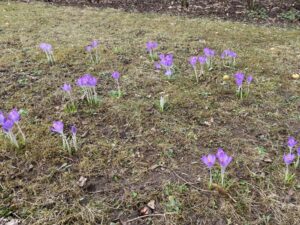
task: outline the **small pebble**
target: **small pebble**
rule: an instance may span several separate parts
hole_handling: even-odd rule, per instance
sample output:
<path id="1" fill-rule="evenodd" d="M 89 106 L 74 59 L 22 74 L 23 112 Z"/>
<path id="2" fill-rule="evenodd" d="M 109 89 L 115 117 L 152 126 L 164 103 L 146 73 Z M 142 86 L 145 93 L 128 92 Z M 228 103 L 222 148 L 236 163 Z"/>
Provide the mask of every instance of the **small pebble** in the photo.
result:
<path id="1" fill-rule="evenodd" d="M 230 76 L 229 78 L 229 75 L 224 75 L 223 78 L 224 81 L 229 80 Z"/>
<path id="2" fill-rule="evenodd" d="M 300 78 L 300 74 L 292 74 L 292 78 L 295 79 L 299 79 Z"/>

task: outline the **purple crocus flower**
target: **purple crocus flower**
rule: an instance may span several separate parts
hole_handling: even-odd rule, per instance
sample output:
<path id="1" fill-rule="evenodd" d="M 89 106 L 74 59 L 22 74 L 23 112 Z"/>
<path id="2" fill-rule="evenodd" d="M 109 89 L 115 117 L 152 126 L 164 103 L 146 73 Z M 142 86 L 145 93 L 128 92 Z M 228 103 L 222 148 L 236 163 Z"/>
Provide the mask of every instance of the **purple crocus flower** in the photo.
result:
<path id="1" fill-rule="evenodd" d="M 60 134 L 60 135 L 62 139 L 63 148 L 68 150 L 70 155 L 71 153 L 72 155 L 72 152 L 71 147 L 67 138 L 64 133 L 64 123 L 61 121 L 54 121 L 51 128 L 51 131 L 56 133 Z M 72 127 L 71 130 L 72 132 Z"/>
<path id="2" fill-rule="evenodd" d="M 203 156 L 201 159 L 204 164 L 210 169 L 214 166 L 216 160 L 216 156 L 211 154 L 210 154 L 206 156 Z"/>
<path id="3" fill-rule="evenodd" d="M 0 125 L 2 125 L 4 123 L 5 119 L 5 117 L 3 113 L 2 112 L 1 110 L 0 113 Z"/>
<path id="4" fill-rule="evenodd" d="M 221 178 L 222 186 L 224 186 L 224 182 L 225 170 L 232 160 L 232 157 L 227 155 L 224 151 L 223 149 L 219 148 L 216 155 L 218 159 L 219 163 L 221 167 Z"/>
<path id="5" fill-rule="evenodd" d="M 40 49 L 46 53 L 51 53 L 52 51 L 52 45 L 47 43 L 41 43 L 39 47 L 40 47 Z"/>
<path id="6" fill-rule="evenodd" d="M 22 136 L 25 143 L 26 139 L 25 136 L 20 126 L 19 127 L 19 122 L 21 119 L 21 117 L 17 109 L 14 109 L 10 111 L 8 115 L 8 119 L 12 121 L 17 125 L 18 129 Z M 12 141 L 15 142 L 15 140 Z"/>
<path id="7" fill-rule="evenodd" d="M 296 154 L 294 154 L 290 152 L 291 153 L 285 154 L 284 152 L 283 159 L 283 160 L 286 165 L 285 179 L 286 183 L 289 179 L 289 166 L 294 160 L 296 156 L 294 155 Z M 296 161 L 295 165 L 297 168 L 299 163 L 299 158 L 298 156 L 297 163 Z"/>
<path id="8" fill-rule="evenodd" d="M 8 119 L 5 118 L 2 124 L 2 128 L 4 132 L 10 140 L 12 144 L 14 144 L 18 149 L 19 147 L 19 145 L 17 141 L 16 137 L 13 132 L 12 130 L 15 123 L 14 121 L 8 118 Z M 16 124 L 18 125 L 17 122 Z M 22 134 L 23 136 L 23 133 Z M 24 140 L 25 142 L 25 139 Z"/>
<path id="9" fill-rule="evenodd" d="M 208 48 L 204 48 L 204 51 L 203 49 L 205 56 L 210 57 L 214 57 L 215 53 L 215 51 L 213 50 Z"/>
<path id="10" fill-rule="evenodd" d="M 294 137 L 289 137 L 288 140 L 287 144 L 290 149 L 292 149 L 296 144 L 297 146 L 297 142 Z"/>
<path id="11" fill-rule="evenodd" d="M 19 112 L 15 109 L 14 109 L 10 111 L 8 115 L 8 118 L 14 122 L 14 123 L 18 123 L 19 122 L 21 118 Z"/>
<path id="12" fill-rule="evenodd" d="M 97 84 L 97 78 L 90 75 L 89 79 L 88 80 L 88 86 L 93 87 L 95 87 Z"/>
<path id="13" fill-rule="evenodd" d="M 189 58 L 189 62 L 192 66 L 194 70 L 195 75 L 197 83 L 199 82 L 199 76 L 197 70 L 197 68 L 198 56 L 193 56 Z M 204 71 L 203 70 L 202 62 L 201 64 L 200 62 L 201 66 L 200 71 L 200 75 L 202 75 Z"/>
<path id="14" fill-rule="evenodd" d="M 205 56 L 200 56 L 199 55 L 198 60 L 202 66 L 204 64 L 207 62 L 207 57 Z"/>
<path id="15" fill-rule="evenodd" d="M 237 54 L 235 52 L 231 51 L 229 55 L 230 57 L 235 58 L 237 57 Z"/>
<path id="16" fill-rule="evenodd" d="M 77 131 L 77 129 L 74 125 L 70 127 L 72 128 L 70 129 L 72 134 L 72 135 L 76 135 Z"/>
<path id="17" fill-rule="evenodd" d="M 52 126 L 51 129 L 52 132 L 55 132 L 60 134 L 63 135 L 63 133 L 64 125 L 62 121 L 54 121 Z"/>
<path id="18" fill-rule="evenodd" d="M 146 47 L 148 52 L 151 53 L 154 49 L 158 47 L 158 43 L 156 42 L 152 42 L 150 41 L 146 43 Z"/>
<path id="19" fill-rule="evenodd" d="M 91 75 L 89 74 L 85 74 L 77 80 L 77 85 L 81 87 L 85 87 L 89 86 L 89 80 Z"/>
<path id="20" fill-rule="evenodd" d="M 237 56 L 238 55 L 234 52 L 228 49 L 226 51 L 225 49 L 221 55 L 222 60 L 223 59 L 227 57 L 236 58 Z"/>
<path id="21" fill-rule="evenodd" d="M 86 97 L 88 102 L 91 103 L 95 103 L 98 101 L 96 89 L 97 82 L 97 78 L 93 76 L 90 74 L 84 74 L 83 76 L 78 79 L 77 78 L 76 84 L 80 87 L 81 87 L 84 93 L 83 98 Z"/>
<path id="22" fill-rule="evenodd" d="M 70 84 L 65 84 L 62 86 L 62 90 L 69 93 L 71 92 L 72 88 Z"/>
<path id="23" fill-rule="evenodd" d="M 298 156 L 300 156 L 300 146 L 299 148 L 298 146 L 297 151 Z"/>
<path id="24" fill-rule="evenodd" d="M 120 73 L 118 71 L 114 71 L 112 74 L 112 78 L 116 80 L 118 80 L 120 77 Z"/>
<path id="25" fill-rule="evenodd" d="M 87 45 L 85 48 L 85 49 L 87 52 L 91 52 L 93 48 L 91 45 Z"/>
<path id="26" fill-rule="evenodd" d="M 95 87 L 97 84 L 97 78 L 92 76 L 93 75 L 87 74 L 84 75 L 78 79 L 77 78 L 76 84 L 80 87 Z"/>
<path id="27" fill-rule="evenodd" d="M 172 54 L 168 54 L 166 55 L 162 54 L 159 56 L 161 60 L 160 62 L 162 66 L 163 65 L 165 67 L 171 67 L 173 64 L 173 56 Z"/>
<path id="28" fill-rule="evenodd" d="M 221 53 L 221 58 L 224 59 L 226 57 L 228 57 L 228 55 L 230 51 L 231 50 L 224 50 L 222 54 Z"/>
<path id="29" fill-rule="evenodd" d="M 154 65 L 156 70 L 157 68 L 157 70 L 161 69 L 161 64 L 159 62 L 155 62 Z"/>
<path id="30" fill-rule="evenodd" d="M 167 69 L 165 72 L 166 77 L 167 76 L 171 76 L 172 74 L 172 73 L 171 69 Z"/>
<path id="31" fill-rule="evenodd" d="M 14 125 L 14 121 L 10 119 L 5 119 L 2 125 L 2 130 L 3 128 L 4 132 L 9 133 L 12 129 Z"/>
<path id="32" fill-rule="evenodd" d="M 247 84 L 250 85 L 253 79 L 253 78 L 250 74 L 247 78 Z"/>
<path id="33" fill-rule="evenodd" d="M 288 154 L 284 154 L 283 159 L 284 163 L 288 166 L 289 165 L 293 162 L 295 158 L 295 154 L 289 153 Z"/>
<path id="34" fill-rule="evenodd" d="M 189 63 L 193 66 L 191 67 L 195 68 L 198 60 L 198 57 L 196 56 L 192 56 L 191 58 L 190 56 Z"/>
<path id="35" fill-rule="evenodd" d="M 172 74 L 172 72 L 171 68 L 173 65 L 173 56 L 172 54 L 168 54 L 164 55 L 165 54 L 160 54 L 160 64 L 164 67 L 166 71 L 165 70 L 165 75 L 169 76 L 169 78 Z"/>
<path id="36" fill-rule="evenodd" d="M 213 185 L 212 184 L 212 173 L 211 169 L 214 165 L 216 160 L 216 156 L 211 154 L 210 154 L 206 156 L 203 156 L 201 159 L 204 164 L 209 168 L 209 176 L 210 174 L 209 186 Z"/>
<path id="37" fill-rule="evenodd" d="M 118 98 L 120 98 L 122 94 L 121 91 L 120 84 L 119 83 L 120 73 L 118 71 L 114 71 L 112 74 L 113 79 L 115 80 L 117 85 L 118 91 Z"/>
<path id="38" fill-rule="evenodd" d="M 90 45 L 92 48 L 95 48 L 99 45 L 99 41 L 97 40 L 93 40 Z"/>
<path id="39" fill-rule="evenodd" d="M 243 73 L 239 72 L 235 74 L 235 78 L 236 84 L 239 88 L 242 86 L 244 79 L 245 75 Z"/>
<path id="40" fill-rule="evenodd" d="M 221 166 L 221 167 L 225 169 L 230 163 L 232 161 L 232 157 L 228 156 L 224 151 L 223 149 L 219 148 L 216 155 L 217 155 L 217 157 Z"/>
<path id="41" fill-rule="evenodd" d="M 99 44 L 99 41 L 97 40 L 93 40 L 89 45 L 85 46 L 85 49 L 88 53 L 90 57 L 91 62 L 96 63 L 100 62 L 99 61 L 99 57 L 98 53 L 97 48 Z M 95 48 L 95 52 L 94 50 Z"/>

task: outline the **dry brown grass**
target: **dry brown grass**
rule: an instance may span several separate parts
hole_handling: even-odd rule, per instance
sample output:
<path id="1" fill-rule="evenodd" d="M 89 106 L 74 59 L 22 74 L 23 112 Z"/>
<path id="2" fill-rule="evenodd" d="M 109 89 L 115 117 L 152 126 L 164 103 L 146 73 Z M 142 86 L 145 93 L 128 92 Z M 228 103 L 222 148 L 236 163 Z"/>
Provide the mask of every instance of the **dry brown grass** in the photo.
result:
<path id="1" fill-rule="evenodd" d="M 290 224 L 298 224 L 300 215 L 299 204 L 299 168 L 293 182 L 288 185 L 284 184 L 282 158 L 288 134 L 300 138 L 299 91 L 299 80 L 290 80 L 290 75 L 299 69 L 300 49 L 300 29 L 294 29 L 257 26 L 238 23 L 150 14 L 127 13 L 111 9 L 101 10 L 89 8 L 58 7 L 39 3 L 25 4 L 0 2 L 0 109 L 6 111 L 14 107 L 26 109 L 29 115 L 23 118 L 22 125 L 29 141 L 22 150 L 13 149 L 4 138 L 0 138 L 0 217 L 18 217 L 25 224 L 110 224 L 114 221 L 126 221 L 137 216 L 138 209 L 154 198 L 156 202 L 156 213 L 177 212 L 173 214 L 134 221 L 130 224 Z M 220 65 L 198 84 L 194 82 L 192 72 L 187 63 L 187 58 L 201 51 L 206 45 L 220 52 L 224 49 L 231 48 L 239 54 L 237 69 L 254 75 L 255 80 L 250 97 L 242 101 L 238 100 L 234 94 L 235 86 L 232 78 L 227 85 L 222 85 L 224 74 L 232 75 L 236 70 L 225 69 Z M 91 108 L 80 101 L 77 114 L 66 114 L 59 87 L 65 82 L 72 82 L 87 71 L 100 78 L 98 91 L 102 99 L 100 107 Z M 226 195 L 220 191 L 207 189 L 208 172 L 200 162 L 200 156 L 216 149 L 221 146 L 234 157 L 234 162 L 228 167 Z M 145 53 L 145 42 L 151 39 L 160 42 L 159 52 L 173 52 L 179 73 L 175 80 L 168 81 L 160 74 L 155 72 Z M 79 129 L 81 148 L 72 158 L 62 151 L 58 137 L 50 134 L 49 127 L 53 120 L 61 119 L 67 124 L 76 124 Z M 101 40 L 101 62 L 96 66 L 89 64 L 83 48 L 92 38 Z M 114 70 L 119 70 L 123 75 L 121 84 L 126 96 L 120 99 L 114 99 L 107 93 L 116 87 L 108 74 Z M 37 47 L 40 42 L 49 42 L 54 46 L 57 63 L 49 67 Z M 162 91 L 169 95 L 170 108 L 163 114 L 155 106 Z M 83 189 L 77 183 L 81 175 L 89 179 Z M 178 209 L 169 205 L 170 195 L 178 202 Z M 258 152 L 259 147 L 267 150 L 264 155 Z M 213 123 L 207 126 L 212 117 Z"/>

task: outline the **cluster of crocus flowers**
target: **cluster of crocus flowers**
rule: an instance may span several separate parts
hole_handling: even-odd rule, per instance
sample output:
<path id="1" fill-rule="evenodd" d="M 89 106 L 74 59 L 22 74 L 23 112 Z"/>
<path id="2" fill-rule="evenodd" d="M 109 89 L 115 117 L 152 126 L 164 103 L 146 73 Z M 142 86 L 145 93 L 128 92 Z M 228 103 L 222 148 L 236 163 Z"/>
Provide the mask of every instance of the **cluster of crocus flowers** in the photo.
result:
<path id="1" fill-rule="evenodd" d="M 243 97 L 243 86 L 245 78 L 245 74 L 240 72 L 237 72 L 234 77 L 235 77 L 235 81 L 237 86 L 237 93 L 241 100 Z M 247 86 L 247 90 L 246 95 L 248 96 L 250 92 L 250 84 L 252 83 L 253 79 L 253 78 L 250 74 L 246 79 Z"/>
<path id="2" fill-rule="evenodd" d="M 294 137 L 289 137 L 287 142 L 288 150 L 289 148 L 289 153 L 287 154 L 284 153 L 283 160 L 286 165 L 285 179 L 286 183 L 288 181 L 290 176 L 289 171 L 289 165 L 292 164 L 295 159 L 296 158 L 297 158 L 295 164 L 294 164 L 296 169 L 299 165 L 300 157 L 300 147 L 296 147 L 298 143 Z M 296 154 L 294 153 L 294 149 L 296 150 Z"/>
<path id="3" fill-rule="evenodd" d="M 231 66 L 235 66 L 237 54 L 234 51 L 227 49 L 226 50 L 225 49 L 221 55 L 222 60 L 223 58 L 223 63 L 226 67 L 226 65 Z"/>
<path id="4" fill-rule="evenodd" d="M 189 58 L 189 62 L 190 64 L 193 68 L 195 76 L 197 83 L 199 82 L 199 76 L 203 75 L 204 73 L 204 64 L 206 63 L 207 59 L 207 57 L 205 56 L 192 56 Z M 200 70 L 198 74 L 198 61 L 200 65 Z"/>
<path id="5" fill-rule="evenodd" d="M 215 51 L 209 48 L 204 48 L 204 50 L 203 51 L 206 58 L 206 61 L 205 61 L 207 65 L 208 69 L 212 69 L 213 67 L 213 60 L 215 55 Z"/>
<path id="6" fill-rule="evenodd" d="M 232 160 L 232 157 L 226 154 L 223 149 L 219 148 L 216 154 L 217 155 L 210 154 L 201 158 L 202 162 L 209 168 L 210 177 L 209 186 L 213 185 L 212 184 L 212 168 L 215 164 L 217 158 L 221 168 L 221 183 L 223 187 L 224 185 L 225 170 Z"/>
<path id="7" fill-rule="evenodd" d="M 90 56 L 91 62 L 98 63 L 99 61 L 98 47 L 97 49 L 98 45 L 99 47 L 99 41 L 97 40 L 93 40 L 89 45 L 85 46 L 86 53 L 87 52 Z"/>
<path id="8" fill-rule="evenodd" d="M 162 67 L 165 71 L 165 75 L 170 78 L 173 73 L 173 55 L 171 54 L 160 54 L 159 56 L 160 60 L 159 62 L 155 62 L 155 65 L 156 69 L 161 69 Z"/>
<path id="9" fill-rule="evenodd" d="M 39 46 L 40 48 L 45 54 L 47 58 L 48 63 L 53 64 L 54 64 L 55 61 L 52 48 L 52 45 L 48 43 L 41 43 Z"/>
<path id="10" fill-rule="evenodd" d="M 84 75 L 78 79 L 77 79 L 76 83 L 83 91 L 83 98 L 86 98 L 89 104 L 95 104 L 98 102 L 98 98 L 96 90 L 97 80 L 98 79 L 90 74 L 86 74 Z"/>
<path id="11" fill-rule="evenodd" d="M 67 110 L 71 112 L 76 112 L 77 110 L 74 100 L 72 96 L 72 88 L 71 84 L 69 84 L 65 83 L 61 88 L 64 92 L 65 93 L 66 93 L 68 97 L 70 102 L 69 103 L 68 105 L 67 103 Z"/>
<path id="12" fill-rule="evenodd" d="M 115 81 L 117 85 L 117 91 L 118 95 L 117 93 L 118 98 L 120 98 L 122 94 L 120 86 L 120 82 L 119 81 L 120 77 L 120 73 L 118 71 L 114 71 L 111 76 L 112 76 L 112 77 Z"/>
<path id="13" fill-rule="evenodd" d="M 75 150 L 76 151 L 78 150 L 76 134 L 77 134 L 77 129 L 73 124 L 70 129 L 72 136 L 71 141 L 72 145 L 69 143 L 69 141 L 67 137 L 64 132 L 64 123 L 61 121 L 54 121 L 52 125 L 51 130 L 52 132 L 57 133 L 61 136 L 63 145 L 63 148 L 67 150 L 70 153 L 68 154 L 72 154 L 72 146 Z"/>
<path id="14" fill-rule="evenodd" d="M 152 60 L 154 60 L 156 58 L 156 54 L 154 54 L 154 50 L 158 47 L 158 43 L 156 42 L 149 41 L 146 43 L 146 47 L 147 51 L 148 52 L 151 59 Z"/>
<path id="15" fill-rule="evenodd" d="M 17 140 L 17 135 L 13 132 L 13 128 L 15 124 L 18 130 L 18 133 L 20 133 L 25 144 L 26 139 L 24 134 L 19 124 L 21 117 L 20 113 L 15 109 L 14 109 L 10 111 L 6 117 L 0 110 L 0 124 L 2 127 L 2 129 L 7 138 L 11 141 L 10 142 L 18 148 L 19 148 L 19 144 Z"/>

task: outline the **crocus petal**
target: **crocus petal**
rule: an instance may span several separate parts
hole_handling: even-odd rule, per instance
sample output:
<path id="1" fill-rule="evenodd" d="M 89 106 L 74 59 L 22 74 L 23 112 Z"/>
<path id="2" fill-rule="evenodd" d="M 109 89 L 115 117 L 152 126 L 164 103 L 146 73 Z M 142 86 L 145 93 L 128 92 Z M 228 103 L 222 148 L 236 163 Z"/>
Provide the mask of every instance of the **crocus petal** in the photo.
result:
<path id="1" fill-rule="evenodd" d="M 113 79 L 118 80 L 120 76 L 120 73 L 118 71 L 114 71 L 112 74 Z"/>
<path id="2" fill-rule="evenodd" d="M 297 146 L 297 142 L 294 137 L 290 137 L 289 136 L 288 141 L 287 143 L 288 147 L 293 148 L 296 144 Z"/>
<path id="3" fill-rule="evenodd" d="M 62 86 L 62 90 L 66 92 L 71 92 L 72 88 L 70 84 L 65 84 Z"/>
<path id="4" fill-rule="evenodd" d="M 0 125 L 2 125 L 5 120 L 5 118 L 4 114 L 0 111 Z"/>
<path id="5" fill-rule="evenodd" d="M 92 48 L 95 48 L 99 45 L 99 41 L 97 40 L 93 40 L 90 45 Z"/>
<path id="6" fill-rule="evenodd" d="M 295 154 L 289 153 L 288 154 L 284 154 L 283 158 L 284 162 L 286 165 L 290 165 L 293 161 L 295 158 Z"/>
<path id="7" fill-rule="evenodd" d="M 195 67 L 198 60 L 198 57 L 196 56 L 192 56 L 191 58 L 190 56 L 189 63 L 194 67 Z"/>
<path id="8" fill-rule="evenodd" d="M 165 75 L 167 76 L 171 76 L 172 75 L 172 71 L 170 70 L 166 70 Z"/>
<path id="9" fill-rule="evenodd" d="M 208 154 L 210 155 L 204 156 L 201 158 L 202 161 L 209 169 L 213 167 L 215 163 L 216 159 L 216 156 L 214 155 Z"/>
<path id="10" fill-rule="evenodd" d="M 238 87 L 241 87 L 243 83 L 245 75 L 242 73 L 239 72 L 235 74 L 235 78 L 236 84 Z"/>
<path id="11" fill-rule="evenodd" d="M 198 60 L 202 66 L 204 64 L 207 62 L 207 57 L 205 56 L 199 56 Z"/>
<path id="12" fill-rule="evenodd" d="M 253 78 L 250 74 L 247 78 L 247 84 L 250 85 L 253 79 Z"/>
<path id="13" fill-rule="evenodd" d="M 64 125 L 62 121 L 54 121 L 52 126 L 51 129 L 52 132 L 57 132 L 55 133 L 63 134 Z"/>
<path id="14" fill-rule="evenodd" d="M 156 62 L 154 63 L 155 69 L 159 69 L 157 70 L 161 69 L 161 64 L 158 62 Z"/>
<path id="15" fill-rule="evenodd" d="M 2 125 L 2 128 L 5 133 L 6 131 L 6 133 L 11 131 L 14 125 L 14 121 L 10 119 L 5 119 Z"/>
<path id="16" fill-rule="evenodd" d="M 19 113 L 16 109 L 12 109 L 14 110 L 10 111 L 9 115 L 8 113 L 8 118 L 14 122 L 14 123 L 19 122 L 21 118 L 20 119 L 20 114 Z"/>
<path id="17" fill-rule="evenodd" d="M 71 132 L 74 136 L 77 132 L 77 129 L 74 125 L 72 126 L 71 127 Z"/>

